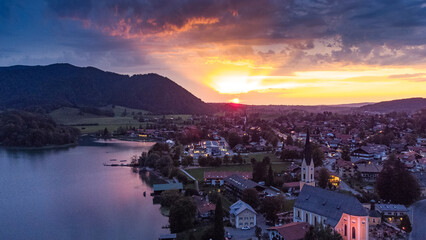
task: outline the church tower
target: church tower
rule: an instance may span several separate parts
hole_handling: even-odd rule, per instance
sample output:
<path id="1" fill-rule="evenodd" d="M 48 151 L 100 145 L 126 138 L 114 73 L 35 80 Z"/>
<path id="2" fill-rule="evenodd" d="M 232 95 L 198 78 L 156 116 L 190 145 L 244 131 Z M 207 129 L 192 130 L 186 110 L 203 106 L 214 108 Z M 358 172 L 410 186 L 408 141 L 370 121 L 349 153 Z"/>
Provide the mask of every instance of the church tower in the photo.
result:
<path id="1" fill-rule="evenodd" d="M 305 147 L 304 152 L 304 157 L 302 161 L 301 172 L 300 190 L 300 192 L 305 184 L 316 187 L 315 186 L 314 173 L 314 164 L 312 159 L 310 141 L 310 137 L 309 128 L 307 131 Z"/>

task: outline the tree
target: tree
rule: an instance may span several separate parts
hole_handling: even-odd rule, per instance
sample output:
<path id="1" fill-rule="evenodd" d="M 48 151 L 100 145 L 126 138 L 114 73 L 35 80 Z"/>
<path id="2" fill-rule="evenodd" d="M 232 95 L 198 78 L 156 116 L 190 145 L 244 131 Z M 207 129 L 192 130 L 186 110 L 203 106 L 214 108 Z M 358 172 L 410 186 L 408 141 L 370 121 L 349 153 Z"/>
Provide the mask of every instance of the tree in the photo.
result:
<path id="1" fill-rule="evenodd" d="M 199 165 L 199 166 L 203 167 L 208 165 L 208 161 L 206 157 L 199 157 L 198 161 Z"/>
<path id="2" fill-rule="evenodd" d="M 163 176 L 169 177 L 170 171 L 173 165 L 173 160 L 169 157 L 171 156 L 165 155 L 158 160 L 155 165 L 155 169 L 159 170 Z"/>
<path id="3" fill-rule="evenodd" d="M 181 197 L 181 194 L 176 190 L 168 190 L 163 192 L 162 191 L 160 199 L 161 206 L 167 207 L 171 207 L 173 203 Z"/>
<path id="4" fill-rule="evenodd" d="M 315 166 L 321 166 L 323 165 L 323 161 L 325 158 L 323 151 L 321 150 L 319 146 L 315 144 L 316 145 L 312 145 L 312 157 Z"/>
<path id="5" fill-rule="evenodd" d="M 215 216 L 214 223 L 213 240 L 224 240 L 225 231 L 224 229 L 223 218 L 223 214 L 222 201 L 219 197 L 216 203 Z"/>
<path id="6" fill-rule="evenodd" d="M 320 187 L 325 189 L 327 187 L 330 177 L 330 175 L 327 169 L 325 168 L 321 168 L 319 172 L 319 179 L 318 183 L 319 187 Z"/>
<path id="7" fill-rule="evenodd" d="M 320 240 L 341 240 L 343 239 L 341 235 L 333 229 L 332 228 L 328 226 L 325 229 L 322 224 L 320 227 L 316 227 L 310 226 L 309 230 L 307 231 L 305 235 L 304 240 L 313 240 L 311 239 Z"/>
<path id="8" fill-rule="evenodd" d="M 403 230 L 408 233 L 410 233 L 412 230 L 412 228 L 410 220 L 408 216 L 406 215 L 405 214 L 402 218 L 401 222 L 399 226 L 399 228 Z"/>
<path id="9" fill-rule="evenodd" d="M 272 197 L 268 197 L 263 200 L 261 204 L 261 210 L 264 214 L 266 219 L 269 221 L 273 222 L 275 224 L 278 219 L 277 214 L 278 213 L 282 212 L 284 209 L 285 200 L 284 197 L 280 196 L 276 196 Z"/>
<path id="10" fill-rule="evenodd" d="M 243 159 L 239 153 L 238 155 L 234 155 L 232 158 L 232 162 L 235 163 L 237 163 L 242 164 L 243 160 Z"/>
<path id="11" fill-rule="evenodd" d="M 267 170 L 267 166 L 263 161 L 261 162 L 254 162 L 253 169 L 252 177 L 254 182 L 264 181 L 266 180 Z"/>
<path id="12" fill-rule="evenodd" d="M 183 166 L 189 166 L 193 164 L 193 157 L 191 156 L 185 156 L 187 157 L 183 158 L 182 163 Z"/>
<path id="13" fill-rule="evenodd" d="M 193 227 L 193 223 L 195 218 L 196 208 L 196 206 L 192 199 L 188 197 L 183 197 L 178 200 L 171 206 L 169 220 L 171 232 L 174 233 L 180 232 Z"/>
<path id="14" fill-rule="evenodd" d="M 245 134 L 244 136 L 243 134 L 242 141 L 244 144 L 248 144 L 250 139 L 249 135 Z"/>
<path id="15" fill-rule="evenodd" d="M 269 164 L 269 168 L 268 173 L 266 180 L 266 185 L 268 186 L 272 186 L 274 183 L 274 176 L 273 171 L 271 165 L 272 164 Z"/>
<path id="16" fill-rule="evenodd" d="M 350 154 L 350 150 L 348 146 L 344 146 L 342 150 L 342 156 L 341 158 L 345 161 L 351 161 Z"/>
<path id="17" fill-rule="evenodd" d="M 227 165 L 231 162 L 230 161 L 229 155 L 225 155 L 223 159 L 223 164 Z"/>
<path id="18" fill-rule="evenodd" d="M 231 148 L 233 148 L 238 144 L 242 143 L 242 139 L 241 138 L 238 134 L 234 133 L 230 133 L 232 134 L 229 134 L 228 138 L 228 142 Z"/>
<path id="19" fill-rule="evenodd" d="M 104 130 L 102 134 L 102 136 L 105 140 L 106 139 L 111 137 L 109 132 L 107 128 L 104 128 Z"/>
<path id="20" fill-rule="evenodd" d="M 258 193 L 256 189 L 252 188 L 247 188 L 249 189 L 245 189 L 242 194 L 242 201 L 246 202 L 248 204 L 255 209 L 257 209 L 260 203 L 260 201 Z"/>
<path id="21" fill-rule="evenodd" d="M 255 230 L 255 234 L 258 239 L 259 240 L 261 239 L 262 233 L 262 229 L 260 227 L 256 226 Z"/>
<path id="22" fill-rule="evenodd" d="M 151 168 L 154 168 L 157 162 L 160 158 L 160 156 L 158 154 L 154 153 L 150 154 L 149 153 L 147 160 L 146 160 L 144 165 Z"/>
<path id="23" fill-rule="evenodd" d="M 403 163 L 398 160 L 394 154 L 390 154 L 389 158 L 385 163 L 383 169 L 378 176 L 376 182 L 376 190 L 381 199 L 397 204 L 409 205 L 416 201 L 420 196 L 421 193 L 419 185 L 416 178 L 408 171 Z"/>
<path id="24" fill-rule="evenodd" d="M 288 135 L 287 136 L 285 144 L 286 142 L 286 145 L 293 145 L 294 143 L 292 136 L 290 134 Z"/>

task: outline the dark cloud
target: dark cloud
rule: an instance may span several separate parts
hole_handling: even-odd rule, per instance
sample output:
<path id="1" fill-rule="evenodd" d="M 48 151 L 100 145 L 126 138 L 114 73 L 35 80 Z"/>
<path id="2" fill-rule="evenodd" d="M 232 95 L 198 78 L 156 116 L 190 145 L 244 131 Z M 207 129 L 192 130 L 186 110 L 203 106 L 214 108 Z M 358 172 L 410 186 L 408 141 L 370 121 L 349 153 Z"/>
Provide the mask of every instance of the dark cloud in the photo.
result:
<path id="1" fill-rule="evenodd" d="M 242 56 L 258 54 L 263 57 L 268 53 L 253 50 L 256 45 L 287 44 L 289 49 L 282 51 L 275 49 L 275 55 L 282 54 L 290 57 L 290 63 L 297 64 L 305 63 L 304 59 L 313 64 L 328 62 L 360 63 L 379 65 L 400 65 L 426 62 L 426 49 L 421 47 L 426 45 L 426 8 L 424 1 L 416 0 L 280 0 L 187 0 L 180 1 L 166 0 L 50 0 L 29 2 L 4 0 L 0 2 L 0 19 L 8 19 L 5 25 L 0 25 L 0 43 L 5 47 L 13 47 L 20 50 L 23 55 L 32 55 L 41 53 L 28 46 L 35 45 L 39 48 L 51 49 L 53 56 L 56 49 L 76 53 L 71 55 L 76 61 L 86 57 L 87 61 L 102 61 L 107 56 L 118 56 L 119 62 L 134 65 L 148 63 L 147 58 L 151 46 L 173 38 L 173 43 L 168 46 L 182 45 L 189 46 L 204 43 L 214 43 L 239 45 L 228 50 L 224 55 L 235 54 Z M 334 49 L 327 53 L 315 53 L 311 55 L 306 53 L 316 48 L 315 42 L 320 39 L 337 39 L 325 46 Z M 15 53 L 14 60 L 19 62 L 19 58 Z"/>

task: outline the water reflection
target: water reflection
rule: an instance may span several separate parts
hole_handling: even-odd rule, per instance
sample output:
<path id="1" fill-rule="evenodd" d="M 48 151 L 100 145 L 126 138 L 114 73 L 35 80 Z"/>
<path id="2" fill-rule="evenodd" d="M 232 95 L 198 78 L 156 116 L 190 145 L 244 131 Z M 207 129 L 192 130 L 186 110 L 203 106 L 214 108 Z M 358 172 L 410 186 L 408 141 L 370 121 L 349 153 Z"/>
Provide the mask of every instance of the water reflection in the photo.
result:
<path id="1" fill-rule="evenodd" d="M 157 239 L 160 234 L 168 232 L 160 227 L 167 225 L 168 219 L 160 214 L 159 206 L 152 204 L 153 198 L 149 195 L 152 191 L 151 185 L 158 180 L 148 173 L 140 174 L 130 167 L 104 167 L 103 163 L 113 158 L 118 159 L 129 159 L 134 155 L 140 155 L 142 151 L 148 151 L 153 143 L 144 143 L 113 141 L 94 146 L 81 146 L 65 149 L 54 149 L 39 151 L 27 151 L 0 149 L 0 239 Z"/>

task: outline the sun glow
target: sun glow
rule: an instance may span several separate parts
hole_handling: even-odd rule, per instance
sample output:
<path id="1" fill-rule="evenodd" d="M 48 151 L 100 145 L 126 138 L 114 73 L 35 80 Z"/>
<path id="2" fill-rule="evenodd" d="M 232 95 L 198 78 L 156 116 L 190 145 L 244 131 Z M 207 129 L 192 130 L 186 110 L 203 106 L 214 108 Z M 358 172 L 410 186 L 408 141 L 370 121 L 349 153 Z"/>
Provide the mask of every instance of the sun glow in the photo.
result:
<path id="1" fill-rule="evenodd" d="M 231 100 L 232 103 L 239 104 L 240 102 L 239 98 L 235 98 Z"/>

